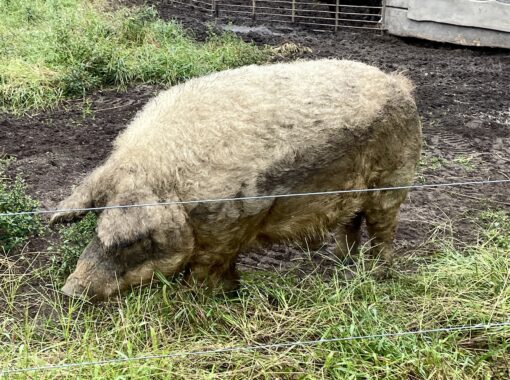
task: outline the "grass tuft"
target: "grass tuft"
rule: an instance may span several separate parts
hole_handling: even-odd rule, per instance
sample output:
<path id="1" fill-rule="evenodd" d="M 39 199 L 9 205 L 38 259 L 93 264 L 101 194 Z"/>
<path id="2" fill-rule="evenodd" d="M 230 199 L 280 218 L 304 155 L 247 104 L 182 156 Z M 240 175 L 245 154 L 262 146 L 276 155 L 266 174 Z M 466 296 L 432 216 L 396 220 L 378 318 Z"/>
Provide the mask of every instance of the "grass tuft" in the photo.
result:
<path id="1" fill-rule="evenodd" d="M 304 277 L 299 273 L 252 272 L 243 274 L 243 287 L 236 297 L 213 297 L 199 289 L 184 287 L 179 280 L 162 279 L 159 284 L 135 289 L 122 298 L 96 305 L 65 298 L 57 291 L 60 281 L 55 272 L 43 269 L 37 274 L 49 285 L 44 292 L 36 292 L 30 304 L 31 315 L 20 309 L 27 296 L 17 294 L 31 282 L 30 277 L 15 275 L 17 268 L 27 264 L 14 262 L 0 277 L 0 301 L 11 307 L 0 309 L 0 329 L 5 332 L 0 338 L 0 362 L 2 367 L 20 367 L 161 354 L 226 347 L 367 335 L 410 330 L 506 321 L 510 312 L 510 259 L 507 248 L 510 232 L 507 213 L 491 209 L 478 218 L 480 240 L 470 246 L 455 247 L 451 238 L 433 242 L 437 251 L 425 261 L 418 255 L 402 258 L 413 271 L 397 272 L 390 280 L 378 281 L 360 266 L 348 280 L 344 276 L 345 268 L 340 265 L 327 280 L 315 272 Z M 68 377 L 116 379 L 141 377 L 172 378 L 268 379 L 277 378 L 337 379 L 382 378 L 507 379 L 510 347 L 510 328 L 498 328 L 490 330 L 463 331 L 354 340 L 307 346 L 179 357 L 75 368 L 71 370 L 59 369 L 36 373 L 36 378 L 49 379 Z"/>
<path id="2" fill-rule="evenodd" d="M 82 0 L 0 0 L 2 15 L 0 19 L 0 108 L 13 112 L 21 112 L 53 105 L 63 98 L 83 96 L 98 87 L 112 87 L 123 88 L 134 83 L 171 84 L 211 72 L 263 61 L 269 52 L 247 43 L 228 33 L 217 35 L 212 32 L 205 43 L 197 43 L 178 23 L 160 21 L 155 10 L 149 7 L 121 8 L 114 11 L 104 10 L 97 2 Z"/>

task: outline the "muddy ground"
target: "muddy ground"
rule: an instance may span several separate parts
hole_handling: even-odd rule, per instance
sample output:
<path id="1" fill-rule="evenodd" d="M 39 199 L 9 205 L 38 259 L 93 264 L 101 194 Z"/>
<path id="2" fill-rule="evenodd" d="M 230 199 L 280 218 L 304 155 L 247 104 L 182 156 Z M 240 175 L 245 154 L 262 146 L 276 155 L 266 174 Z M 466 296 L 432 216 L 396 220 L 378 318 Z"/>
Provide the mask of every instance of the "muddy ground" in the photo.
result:
<path id="1" fill-rule="evenodd" d="M 240 35 L 246 40 L 261 44 L 278 45 L 291 42 L 310 48 L 313 53 L 302 53 L 298 57 L 312 59 L 326 57 L 353 59 L 375 65 L 387 71 L 405 71 L 416 82 L 418 107 L 423 119 L 424 153 L 417 183 L 441 183 L 470 180 L 510 179 L 510 56 L 508 51 L 485 49 L 472 49 L 413 40 L 406 40 L 370 32 L 341 31 L 335 34 L 314 33 L 303 30 L 284 31 L 270 25 Z M 98 91 L 85 100 L 69 101 L 54 109 L 22 117 L 0 114 L 0 152 L 18 158 L 11 168 L 10 174 L 21 173 L 29 187 L 29 192 L 47 208 L 55 206 L 85 174 L 102 162 L 110 151 L 112 141 L 139 109 L 163 87 L 141 85 L 134 87 L 123 93 L 107 90 Z M 486 185 L 413 191 L 403 208 L 396 243 L 400 255 L 427 251 L 422 249 L 432 237 L 452 229 L 458 241 L 469 242 L 476 239 L 476 227 L 471 221 L 478 211 L 493 207 L 510 210 L 510 185 Z M 255 268 L 279 268 L 284 270 L 300 263 L 306 256 L 299 247 L 276 246 L 271 249 L 245 252 L 239 260 L 246 271 Z M 206 35 L 205 16 L 180 10 L 160 2 L 156 4 L 162 18 L 177 18 L 202 41 Z M 28 251 L 45 251 L 48 242 L 38 240 Z M 328 256 L 331 244 L 320 251 Z M 317 260 L 324 256 L 319 254 Z"/>

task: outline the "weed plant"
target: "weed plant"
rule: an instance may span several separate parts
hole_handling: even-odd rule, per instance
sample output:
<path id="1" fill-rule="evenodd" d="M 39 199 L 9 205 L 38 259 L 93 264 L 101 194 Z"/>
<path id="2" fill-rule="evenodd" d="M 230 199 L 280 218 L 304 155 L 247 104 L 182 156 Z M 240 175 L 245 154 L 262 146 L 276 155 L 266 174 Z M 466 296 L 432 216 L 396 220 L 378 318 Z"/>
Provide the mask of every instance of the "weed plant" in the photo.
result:
<path id="1" fill-rule="evenodd" d="M 75 268 L 79 257 L 90 240 L 92 239 L 97 219 L 95 213 L 89 212 L 83 219 L 76 223 L 66 226 L 62 226 L 59 230 L 59 242 L 58 246 L 50 248 L 50 251 L 56 251 L 56 254 L 52 255 L 53 273 L 57 279 L 61 280 L 62 284 L 65 279 Z"/>
<path id="2" fill-rule="evenodd" d="M 16 248 L 17 249 L 21 248 L 28 238 L 42 231 L 42 224 L 39 217 L 30 215 L 20 215 L 18 216 L 0 217 L 0 252 L 7 253 Z M 11 160 L 0 159 L 0 213 L 10 213 L 24 211 L 29 211 L 35 209 L 39 206 L 39 202 L 27 195 L 25 185 L 21 176 L 17 176 L 13 181 L 8 178 L 6 174 L 7 167 Z"/>

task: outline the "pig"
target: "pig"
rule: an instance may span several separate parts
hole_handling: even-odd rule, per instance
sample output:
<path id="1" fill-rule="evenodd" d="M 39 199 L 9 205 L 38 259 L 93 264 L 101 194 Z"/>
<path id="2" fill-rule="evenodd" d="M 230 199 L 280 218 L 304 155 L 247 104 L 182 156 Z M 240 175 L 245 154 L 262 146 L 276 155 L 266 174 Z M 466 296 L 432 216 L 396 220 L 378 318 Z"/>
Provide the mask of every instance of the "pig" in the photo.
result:
<path id="1" fill-rule="evenodd" d="M 365 220 L 373 251 L 384 262 L 390 263 L 393 255 L 392 247 L 400 205 L 406 199 L 407 190 L 363 192 L 295 197 L 273 197 L 285 194 L 412 185 L 421 147 L 421 126 L 414 99 L 412 82 L 400 73 L 387 74 L 372 66 L 349 60 L 322 60 L 247 66 L 215 73 L 174 86 L 150 100 L 115 141 L 112 153 L 103 164 L 90 173 L 57 208 L 62 209 L 105 208 L 97 211 L 98 219 L 95 235 L 81 255 L 75 270 L 68 278 L 62 290 L 64 294 L 95 300 L 104 300 L 134 286 L 150 282 L 156 270 L 167 277 L 183 272 L 188 282 L 196 283 L 214 291 L 230 291 L 238 288 L 240 277 L 236 269 L 236 259 L 240 252 L 256 245 L 283 242 L 300 242 L 321 237 L 329 231 L 336 231 L 337 254 L 343 255 L 359 246 L 361 221 Z M 51 224 L 75 221 L 84 216 L 85 211 L 70 210 L 54 213 Z M 249 197 L 269 194 L 269 198 L 214 202 L 185 203 L 194 200 Z M 155 203 L 165 205 L 117 208 L 109 206 Z"/>

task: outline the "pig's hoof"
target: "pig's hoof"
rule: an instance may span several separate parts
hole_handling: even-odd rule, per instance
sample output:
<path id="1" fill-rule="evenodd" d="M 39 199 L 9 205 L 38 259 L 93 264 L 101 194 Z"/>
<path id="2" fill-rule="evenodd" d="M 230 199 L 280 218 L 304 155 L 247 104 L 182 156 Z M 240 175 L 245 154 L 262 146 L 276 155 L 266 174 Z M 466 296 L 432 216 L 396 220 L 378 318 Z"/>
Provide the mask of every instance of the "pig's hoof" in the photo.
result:
<path id="1" fill-rule="evenodd" d="M 365 259 L 365 264 L 364 262 L 365 269 L 370 275 L 373 278 L 377 280 L 385 280 L 389 279 L 393 277 L 393 267 L 391 262 L 383 261 L 380 259 Z"/>
<path id="2" fill-rule="evenodd" d="M 49 223 L 50 227 L 56 225 L 56 224 L 65 223 L 73 220 L 73 214 L 71 214 L 67 212 L 60 212 L 52 215 L 49 221 Z"/>
<path id="3" fill-rule="evenodd" d="M 325 238 L 319 238 L 309 241 L 306 242 L 306 248 L 310 251 L 317 251 L 324 247 L 325 246 L 327 242 Z"/>
<path id="4" fill-rule="evenodd" d="M 389 264 L 378 264 L 378 266 L 374 267 L 372 271 L 371 272 L 371 276 L 377 280 L 387 280 L 392 278 L 393 277 L 393 273 L 392 266 Z"/>

